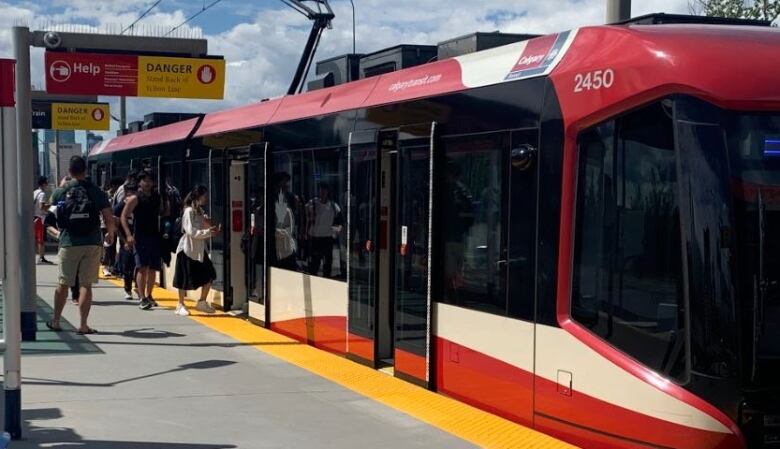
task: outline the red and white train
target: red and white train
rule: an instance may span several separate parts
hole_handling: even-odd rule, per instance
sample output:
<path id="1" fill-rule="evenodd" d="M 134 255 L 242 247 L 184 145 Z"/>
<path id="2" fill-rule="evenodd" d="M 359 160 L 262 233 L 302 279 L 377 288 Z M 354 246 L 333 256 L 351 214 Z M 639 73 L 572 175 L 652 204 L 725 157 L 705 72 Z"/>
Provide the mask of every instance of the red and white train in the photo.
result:
<path id="1" fill-rule="evenodd" d="M 666 25 L 623 25 L 580 28 L 293 96 L 261 102 L 107 140 L 90 151 L 91 176 L 99 181 L 148 165 L 185 192 L 198 183 L 210 186 L 212 216 L 225 224 L 226 232 L 211 242 L 211 256 L 219 270 L 214 302 L 227 309 L 242 309 L 259 324 L 371 366 L 391 365 L 396 375 L 583 447 L 721 449 L 780 447 L 780 105 L 780 31 L 771 27 L 688 24 Z"/>

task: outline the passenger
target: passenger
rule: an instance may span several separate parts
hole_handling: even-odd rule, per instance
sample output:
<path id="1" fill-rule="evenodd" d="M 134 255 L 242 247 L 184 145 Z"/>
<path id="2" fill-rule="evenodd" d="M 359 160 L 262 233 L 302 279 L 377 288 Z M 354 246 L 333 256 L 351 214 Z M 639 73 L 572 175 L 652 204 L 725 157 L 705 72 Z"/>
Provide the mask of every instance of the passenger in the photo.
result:
<path id="1" fill-rule="evenodd" d="M 278 267 L 297 271 L 298 267 L 296 260 L 297 244 L 295 236 L 295 226 L 294 211 L 296 199 L 290 192 L 290 175 L 286 173 L 279 173 L 276 175 L 275 186 L 274 213 L 275 215 L 275 236 L 273 242 L 277 264 Z"/>
<path id="2" fill-rule="evenodd" d="M 114 223 L 112 219 L 109 200 L 105 193 L 86 180 L 86 161 L 80 156 L 72 156 L 69 165 L 69 173 L 74 179 L 68 182 L 64 188 L 57 189 L 52 196 L 52 202 L 57 204 L 57 226 L 61 230 L 59 255 L 59 283 L 54 296 L 55 308 L 53 318 L 45 324 L 53 331 L 61 331 L 60 320 L 67 297 L 68 287 L 75 284 L 77 275 L 80 288 L 79 302 L 80 316 L 79 334 L 92 334 L 98 332 L 87 325 L 92 299 L 92 284 L 96 282 L 100 262 L 101 238 L 98 216 L 102 215 L 108 226 L 106 240 L 112 243 L 115 233 Z"/>
<path id="3" fill-rule="evenodd" d="M 113 275 L 114 268 L 116 257 L 116 242 L 104 245 L 101 260 L 102 269 L 104 277 L 109 277 Z M 114 177 L 109 181 L 109 185 L 106 193 L 109 198 L 113 198 L 116 192 L 123 184 L 122 178 Z M 105 236 L 106 229 L 106 223 L 101 219 L 101 230 Z"/>
<path id="4" fill-rule="evenodd" d="M 173 256 L 175 254 L 179 239 L 181 236 L 180 225 L 182 201 L 180 192 L 172 183 L 170 177 L 167 177 L 165 187 L 162 192 L 163 201 L 169 205 L 168 213 L 162 220 L 161 225 L 162 233 L 161 254 L 163 262 L 169 267 Z"/>
<path id="5" fill-rule="evenodd" d="M 138 172 L 135 170 L 130 170 L 127 174 L 125 181 L 117 190 L 113 198 L 112 207 L 116 207 L 116 205 L 124 203 L 125 189 L 126 185 L 130 183 L 137 184 L 137 178 Z"/>
<path id="6" fill-rule="evenodd" d="M 44 220 L 44 227 L 48 235 L 50 236 L 59 242 L 61 235 L 61 233 L 57 227 L 57 217 L 56 213 L 57 207 L 55 204 L 50 207 L 46 217 Z M 79 305 L 79 292 L 80 290 L 79 285 L 78 271 L 77 271 L 74 284 L 70 286 L 71 296 L 71 300 L 74 305 Z M 60 184 L 64 187 L 65 182 Z"/>
<path id="7" fill-rule="evenodd" d="M 465 278 L 464 267 L 466 240 L 474 220 L 473 203 L 473 197 L 467 186 L 461 180 L 461 169 L 455 160 L 450 160 L 447 165 L 445 181 L 446 185 L 443 190 L 447 197 L 445 202 L 446 206 L 445 217 L 447 224 L 444 235 L 445 245 L 444 270 L 446 282 L 445 292 L 450 300 L 458 297 L 465 284 Z"/>
<path id="8" fill-rule="evenodd" d="M 249 236 L 250 242 L 248 250 L 252 257 L 252 281 L 253 291 L 249 294 L 254 298 L 261 298 L 264 294 L 264 270 L 265 230 L 266 224 L 264 220 L 264 196 L 262 190 L 254 192 L 250 199 L 251 226 L 249 230 Z"/>
<path id="9" fill-rule="evenodd" d="M 321 263 L 323 270 L 322 277 L 332 277 L 333 247 L 341 229 L 342 220 L 340 207 L 330 199 L 330 187 L 325 183 L 320 183 L 318 196 L 309 201 L 306 206 L 307 224 L 307 230 L 306 234 L 309 239 L 310 262 L 308 267 L 310 275 L 318 275 Z"/>
<path id="10" fill-rule="evenodd" d="M 33 192 L 34 200 L 34 229 L 37 251 L 39 257 L 38 262 L 40 264 L 52 265 L 53 263 L 45 258 L 45 232 L 44 221 L 49 207 L 48 198 L 48 181 L 45 176 L 41 176 L 38 181 L 38 188 Z"/>
<path id="11" fill-rule="evenodd" d="M 167 198 L 170 206 L 169 212 L 171 217 L 176 218 L 180 217 L 182 214 L 182 199 L 181 194 L 179 190 L 172 182 L 170 176 L 166 176 L 166 184 L 165 186 L 167 194 Z"/>
<path id="12" fill-rule="evenodd" d="M 163 203 L 159 194 L 154 188 L 154 176 L 148 169 L 138 173 L 138 192 L 136 196 L 129 199 L 121 215 L 121 222 L 127 236 L 127 243 L 134 248 L 136 271 L 136 281 L 141 297 L 139 307 L 144 310 L 151 309 L 155 304 L 152 298 L 152 292 L 157 272 L 161 270 L 161 253 L 160 249 L 161 237 L 159 226 L 159 217 L 165 214 Z M 130 214 L 134 214 L 134 228 L 131 232 L 128 222 Z"/>
<path id="13" fill-rule="evenodd" d="M 127 235 L 132 235 L 133 229 L 133 214 L 129 214 L 127 220 L 130 233 L 126 233 L 123 225 L 119 227 L 119 247 L 116 265 L 117 274 L 122 276 L 124 282 L 125 300 L 132 300 L 133 296 L 132 285 L 134 280 L 135 270 L 135 260 L 132 245 L 128 243 Z M 137 185 L 134 183 L 125 184 L 124 202 L 115 206 L 113 212 L 115 220 L 119 222 L 123 211 L 130 199 L 135 197 L 137 193 Z M 135 291 L 140 292 L 140 290 Z"/>
<path id="14" fill-rule="evenodd" d="M 47 214 L 47 220 L 53 219 L 55 220 L 53 225 L 56 232 L 55 234 L 47 225 L 47 230 L 51 236 L 56 236 L 56 240 L 59 242 L 61 232 L 57 229 L 56 218 L 57 205 L 52 205 Z M 70 287 L 71 293 L 71 300 L 73 304 L 78 306 L 80 293 L 78 271 L 77 271 L 74 284 Z M 71 181 L 71 177 L 67 175 L 60 180 L 59 187 L 61 188 L 65 187 L 67 183 Z"/>
<path id="15" fill-rule="evenodd" d="M 212 282 L 216 279 L 216 272 L 206 250 L 206 240 L 219 234 L 221 230 L 221 226 L 212 226 L 209 218 L 205 214 L 203 208 L 208 202 L 208 192 L 206 186 L 198 185 L 185 197 L 182 224 L 183 234 L 178 244 L 173 286 L 178 289 L 178 303 L 175 313 L 181 316 L 189 315 L 184 301 L 186 290 L 194 290 L 201 289 L 200 298 L 196 305 L 196 310 L 207 313 L 214 313 L 214 309 L 206 302 Z"/>

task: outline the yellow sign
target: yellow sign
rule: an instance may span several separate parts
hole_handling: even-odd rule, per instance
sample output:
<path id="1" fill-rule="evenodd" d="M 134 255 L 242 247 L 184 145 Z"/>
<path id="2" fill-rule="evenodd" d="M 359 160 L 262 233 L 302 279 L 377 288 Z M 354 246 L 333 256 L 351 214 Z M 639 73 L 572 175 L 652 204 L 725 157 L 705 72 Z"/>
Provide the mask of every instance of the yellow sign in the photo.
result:
<path id="1" fill-rule="evenodd" d="M 145 97 L 189 98 L 210 99 L 223 99 L 224 95 L 225 75 L 225 61 L 221 59 L 206 59 L 162 57 L 138 56 L 138 96 Z"/>
<path id="2" fill-rule="evenodd" d="M 58 130 L 109 130 L 110 124 L 110 114 L 109 105 L 105 103 L 51 103 L 51 129 Z"/>

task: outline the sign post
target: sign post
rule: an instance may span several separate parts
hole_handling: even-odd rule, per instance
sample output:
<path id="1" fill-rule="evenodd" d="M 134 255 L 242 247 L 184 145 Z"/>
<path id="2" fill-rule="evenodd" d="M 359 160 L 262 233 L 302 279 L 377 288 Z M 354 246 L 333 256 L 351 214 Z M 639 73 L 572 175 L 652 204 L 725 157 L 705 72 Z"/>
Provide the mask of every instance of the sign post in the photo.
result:
<path id="1" fill-rule="evenodd" d="M 6 261 L 20 261 L 20 238 L 22 221 L 19 200 L 20 181 L 18 175 L 18 167 L 16 129 L 16 116 L 14 96 L 15 61 L 7 59 L 0 59 L 0 142 L 2 174 L 2 182 L 0 200 L 2 200 L 2 237 L 0 241 L 3 260 L 0 264 L 0 277 L 3 281 L 3 307 L 4 371 L 5 417 L 4 428 L 15 440 L 21 437 L 21 354 L 20 350 L 21 330 L 21 303 L 22 280 L 20 270 L 14 269 L 6 270 Z"/>
<path id="2" fill-rule="evenodd" d="M 12 38 L 16 63 L 15 81 L 16 91 L 16 146 L 18 166 L 15 167 L 19 183 L 18 196 L 20 215 L 22 226 L 18 241 L 21 246 L 19 258 L 11 259 L 18 261 L 21 278 L 21 328 L 23 341 L 32 341 L 36 340 L 37 324 L 37 316 L 36 303 L 37 297 L 35 263 L 35 245 L 34 236 L 30 225 L 33 221 L 33 204 L 28 193 L 35 189 L 35 177 L 38 172 L 37 151 L 33 151 L 31 125 L 31 97 L 30 52 L 31 35 L 27 27 L 13 27 Z"/>

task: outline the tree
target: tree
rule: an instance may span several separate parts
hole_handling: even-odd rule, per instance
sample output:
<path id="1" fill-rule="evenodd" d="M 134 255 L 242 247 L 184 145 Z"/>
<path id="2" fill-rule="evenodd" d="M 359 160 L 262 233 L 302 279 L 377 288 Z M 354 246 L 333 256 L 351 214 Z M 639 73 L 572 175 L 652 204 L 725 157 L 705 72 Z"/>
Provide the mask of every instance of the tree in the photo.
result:
<path id="1" fill-rule="evenodd" d="M 750 1 L 740 0 L 689 0 L 689 9 L 692 14 L 721 17 L 751 19 L 775 21 L 780 15 L 780 0 L 754 0 Z"/>

